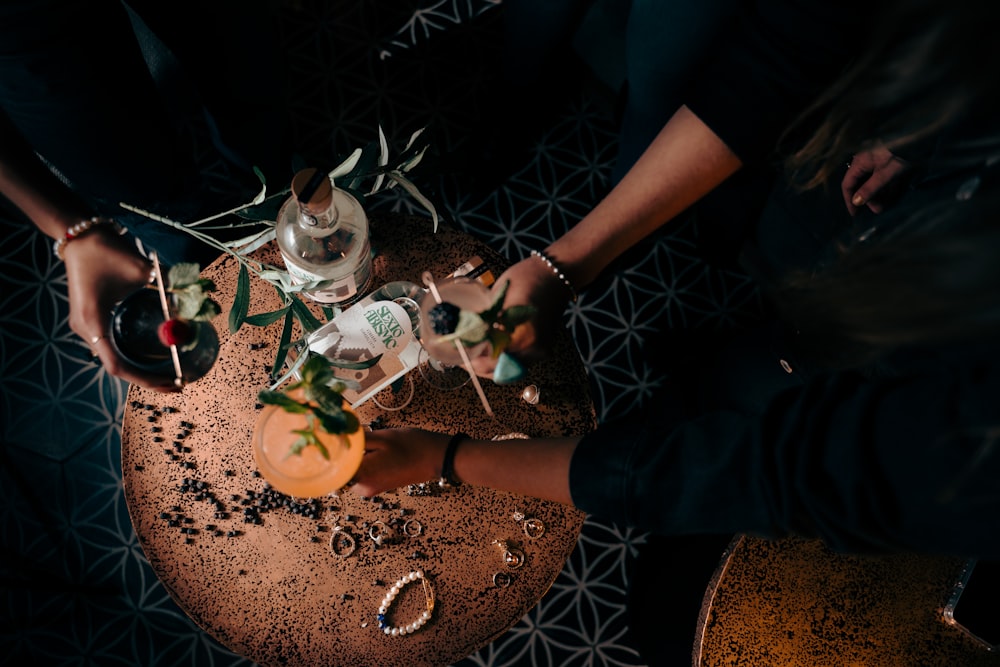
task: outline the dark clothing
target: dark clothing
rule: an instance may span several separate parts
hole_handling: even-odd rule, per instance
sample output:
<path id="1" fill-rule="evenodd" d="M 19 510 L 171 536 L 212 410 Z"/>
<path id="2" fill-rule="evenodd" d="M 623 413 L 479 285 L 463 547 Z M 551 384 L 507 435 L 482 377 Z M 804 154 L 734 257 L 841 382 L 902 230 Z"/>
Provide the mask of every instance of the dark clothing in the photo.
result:
<path id="1" fill-rule="evenodd" d="M 1000 556 L 1000 453 L 995 445 L 1000 417 L 1000 340 L 973 340 L 900 349 L 873 365 L 835 372 L 795 348 L 795 333 L 776 320 L 704 353 L 704 360 L 691 380 L 702 386 L 680 386 L 688 401 L 668 396 L 649 415 L 603 426 L 580 442 L 570 468 L 572 498 L 579 507 L 602 517 L 665 535 L 750 533 L 772 538 L 793 535 L 822 538 L 832 549 L 856 552 L 911 551 L 996 559 Z M 806 102 L 813 83 L 800 79 L 794 64 L 833 76 L 837 66 L 811 58 L 844 50 L 827 29 L 795 31 L 788 23 L 813 3 L 801 2 L 787 12 L 765 3 L 751 21 L 764 21 L 735 47 L 737 63 L 730 56 L 712 69 L 711 85 L 693 93 L 689 107 L 746 161 L 766 155 L 781 124 L 770 123 L 772 108 L 780 118 Z M 799 195 L 783 187 L 776 188 L 756 224 L 741 235 L 751 270 L 767 284 L 793 269 L 816 267 L 833 258 L 835 244 L 864 233 L 877 233 L 938 201 L 960 207 L 996 188 L 992 170 L 980 165 L 979 171 L 927 175 L 884 215 L 848 217 L 838 188 Z M 781 64 L 774 30 L 800 41 L 792 49 L 812 56 Z M 841 28 L 859 14 L 828 4 L 829 20 L 842 16 Z M 765 105 L 739 104 L 751 94 L 767 98 Z"/>
<path id="2" fill-rule="evenodd" d="M 250 168 L 254 164 L 273 174 L 281 162 L 283 124 L 277 120 L 281 91 L 274 83 L 279 62 L 268 53 L 272 43 L 267 0 L 248 3 L 132 0 L 129 10 L 121 1 L 30 0 L 0 3 L 0 133 L 17 132 L 58 176 L 99 214 L 117 218 L 169 263 L 183 259 L 209 261 L 219 254 L 203 243 L 149 219 L 124 212 L 117 204 L 124 202 L 185 222 L 225 210 L 236 202 L 246 202 L 260 187 Z M 243 200 L 229 182 L 222 188 L 205 177 L 203 167 L 213 161 L 244 188 Z M 195 155 L 208 156 L 205 164 L 196 163 Z"/>
<path id="3" fill-rule="evenodd" d="M 613 520 L 666 534 L 747 532 L 768 537 L 799 535 L 823 538 L 833 549 L 866 552 L 901 550 L 1000 558 L 997 524 L 1000 513 L 1000 454 L 996 453 L 995 432 L 1000 414 L 1000 345 L 986 343 L 961 350 L 939 350 L 912 354 L 909 362 L 890 377 L 874 379 L 857 372 L 821 374 L 801 387 L 775 393 L 760 412 L 721 408 L 690 419 L 656 419 L 607 425 L 582 440 L 572 461 L 571 488 L 574 501 L 583 509 Z M 760 400 L 749 375 L 743 391 Z"/>
<path id="4" fill-rule="evenodd" d="M 725 142 L 745 166 L 694 206 L 699 250 L 709 263 L 726 268 L 736 268 L 740 251 L 763 208 L 776 176 L 776 143 L 791 122 L 848 66 L 863 47 L 865 36 L 854 17 L 867 14 L 867 8 L 856 0 L 839 3 L 792 0 L 788 2 L 760 2 L 741 0 L 740 9 L 727 23 L 727 29 L 706 56 L 684 92 L 681 101 Z"/>
<path id="5" fill-rule="evenodd" d="M 796 116 L 848 66 L 864 44 L 865 32 L 858 25 L 857 17 L 865 12 L 858 1 L 834 3 L 809 0 L 789 0 L 784 2 L 744 2 L 744 10 L 730 25 L 730 29 L 705 61 L 682 100 L 704 123 L 710 127 L 745 164 L 759 163 L 771 157 L 777 140 Z"/>
<path id="6" fill-rule="evenodd" d="M 742 0 L 548 0 L 506 0 L 503 4 L 505 27 L 504 71 L 507 79 L 518 84 L 549 88 L 567 76 L 560 57 L 567 51 L 575 51 L 590 64 L 596 76 L 618 96 L 621 114 L 616 156 L 611 175 L 611 182 L 616 184 L 633 165 L 681 104 L 681 93 L 699 62 L 727 24 Z"/>

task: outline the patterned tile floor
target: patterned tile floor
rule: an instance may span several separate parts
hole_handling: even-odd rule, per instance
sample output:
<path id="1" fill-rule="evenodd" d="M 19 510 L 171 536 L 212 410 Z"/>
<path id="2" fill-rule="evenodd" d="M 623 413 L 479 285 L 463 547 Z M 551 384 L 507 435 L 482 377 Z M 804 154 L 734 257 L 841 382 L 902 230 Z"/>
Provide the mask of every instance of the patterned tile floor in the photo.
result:
<path id="1" fill-rule="evenodd" d="M 8 213 L 0 214 L 0 430 L 0 663 L 22 665 L 248 665 L 200 630 L 176 607 L 153 574 L 132 530 L 122 496 L 118 425 L 127 387 L 88 361 L 87 347 L 68 330 L 65 273 L 51 254 L 49 241 Z M 487 0 L 428 0 L 394 4 L 391 13 L 381 2 L 301 2 L 290 3 L 281 24 L 290 68 L 289 112 L 295 145 L 305 159 L 319 165 L 373 139 L 380 124 L 394 143 L 402 143 L 417 126 L 430 125 L 440 153 L 453 151 L 482 124 L 480 103 L 492 80 L 488 59 L 455 55 L 472 44 L 486 53 L 498 44 L 500 3 Z M 641 252 L 625 258 L 567 311 L 567 322 L 587 366 L 601 420 L 645 403 L 666 380 L 645 362 L 644 355 L 669 327 L 733 325 L 753 315 L 757 297 L 744 276 L 713 270 L 698 260 L 688 225 L 651 239 Z M 560 235 L 593 206 L 607 188 L 616 143 L 613 107 L 583 88 L 573 91 L 538 132 L 530 152 L 510 164 L 509 175 L 490 190 L 471 187 L 467 175 L 477 164 L 437 171 L 431 161 L 420 184 L 446 218 L 515 261 Z M 498 667 L 564 665 L 632 666 L 642 664 L 627 633 L 624 604 L 630 567 L 643 533 L 589 519 L 576 550 L 548 595 L 508 633 L 459 664 Z M 403 194 L 389 194 L 371 203 L 373 210 L 421 210 Z"/>

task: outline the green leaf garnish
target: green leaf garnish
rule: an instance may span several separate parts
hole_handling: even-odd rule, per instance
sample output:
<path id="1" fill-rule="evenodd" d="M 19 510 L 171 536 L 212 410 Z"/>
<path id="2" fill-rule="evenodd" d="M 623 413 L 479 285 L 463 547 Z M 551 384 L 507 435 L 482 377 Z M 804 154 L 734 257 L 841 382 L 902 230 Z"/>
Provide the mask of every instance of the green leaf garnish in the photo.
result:
<path id="1" fill-rule="evenodd" d="M 499 288 L 490 306 L 479 313 L 462 309 L 459 313 L 459 318 L 455 329 L 452 333 L 441 336 L 440 340 L 447 341 L 460 340 L 467 345 L 475 345 L 489 339 L 493 346 L 493 353 L 496 357 L 511 342 L 511 333 L 517 326 L 533 317 L 537 310 L 533 305 L 516 305 L 504 310 L 503 303 L 510 283 L 506 280 Z"/>
<path id="2" fill-rule="evenodd" d="M 290 305 L 286 305 L 276 310 L 266 313 L 261 313 L 253 315 L 248 315 L 244 320 L 245 323 L 255 326 L 266 326 L 284 317 L 290 308 Z"/>
<path id="3" fill-rule="evenodd" d="M 294 320 L 294 315 L 290 308 L 286 313 L 279 341 L 278 347 L 272 367 L 271 372 L 271 377 L 277 377 L 284 365 L 287 356 L 293 328 Z"/>
<path id="4" fill-rule="evenodd" d="M 208 292 L 215 291 L 216 287 L 211 280 L 200 277 L 198 263 L 179 263 L 170 268 L 167 279 L 169 284 L 165 289 L 173 295 L 174 306 L 177 318 L 195 321 L 209 321 L 221 312 L 221 306 L 208 296 Z"/>
<path id="5" fill-rule="evenodd" d="M 265 405 L 276 405 L 288 412 L 299 414 L 305 413 L 311 411 L 308 405 L 295 400 L 280 391 L 262 390 L 258 395 L 258 400 Z"/>
<path id="6" fill-rule="evenodd" d="M 189 285 L 198 283 L 200 276 L 200 268 L 198 264 L 194 263 L 179 263 L 174 265 L 169 269 L 168 276 L 168 282 L 174 289 L 179 289 Z"/>
<path id="7" fill-rule="evenodd" d="M 289 455 L 300 454 L 308 446 L 316 446 L 324 458 L 329 459 L 329 453 L 316 434 L 316 427 L 327 433 L 337 435 L 356 432 L 360 427 L 360 422 L 354 414 L 343 409 L 344 400 L 338 388 L 339 384 L 331 366 L 331 361 L 324 356 L 306 351 L 308 358 L 300 369 L 301 379 L 287 386 L 283 391 L 263 390 L 258 393 L 258 400 L 265 405 L 275 405 L 292 414 L 306 414 L 308 427 L 291 431 L 299 436 L 289 450 Z M 298 389 L 302 390 L 305 401 L 296 400 L 288 393 Z"/>
<path id="8" fill-rule="evenodd" d="M 299 321 L 305 332 L 310 333 L 321 327 L 324 324 L 318 320 L 311 312 L 305 304 L 294 295 L 289 295 L 292 310 Z"/>
<path id="9" fill-rule="evenodd" d="M 459 314 L 459 318 L 454 331 L 441 337 L 442 340 L 449 341 L 460 339 L 465 343 L 471 345 L 477 344 L 485 340 L 490 329 L 490 324 L 479 314 L 472 311 L 461 310 Z"/>
<path id="10" fill-rule="evenodd" d="M 499 321 L 505 329 L 512 330 L 522 323 L 527 321 L 533 317 L 537 310 L 534 306 L 526 305 L 516 305 L 503 310 L 499 315 Z"/>

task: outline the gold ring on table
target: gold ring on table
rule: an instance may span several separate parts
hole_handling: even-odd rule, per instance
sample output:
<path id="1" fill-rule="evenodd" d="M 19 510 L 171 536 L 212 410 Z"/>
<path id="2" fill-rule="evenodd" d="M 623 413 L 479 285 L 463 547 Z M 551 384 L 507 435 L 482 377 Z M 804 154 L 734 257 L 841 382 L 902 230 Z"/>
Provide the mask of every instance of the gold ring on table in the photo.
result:
<path id="1" fill-rule="evenodd" d="M 526 562 L 525 554 L 520 550 L 511 546 L 506 540 L 494 540 L 493 544 L 503 551 L 501 558 L 506 565 L 511 569 L 518 569 Z"/>
<path id="2" fill-rule="evenodd" d="M 536 539 L 542 536 L 545 532 L 546 528 L 544 523 L 540 520 L 536 518 L 527 518 L 522 524 L 523 533 L 530 539 Z"/>
<path id="3" fill-rule="evenodd" d="M 518 549 L 511 549 L 503 551 L 503 562 L 511 569 L 518 569 L 524 564 L 526 559 L 524 553 Z"/>

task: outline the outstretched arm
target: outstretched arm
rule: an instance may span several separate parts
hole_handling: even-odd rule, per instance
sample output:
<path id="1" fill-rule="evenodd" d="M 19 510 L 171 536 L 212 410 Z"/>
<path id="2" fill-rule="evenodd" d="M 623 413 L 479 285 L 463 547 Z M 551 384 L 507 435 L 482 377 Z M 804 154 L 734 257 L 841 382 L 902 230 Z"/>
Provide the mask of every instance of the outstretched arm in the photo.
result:
<path id="1" fill-rule="evenodd" d="M 579 288 L 586 286 L 609 264 L 628 249 L 671 220 L 720 184 L 742 166 L 741 161 L 711 129 L 686 107 L 682 105 L 628 173 L 597 207 L 564 235 L 549 246 L 547 253 L 566 273 L 573 284 Z"/>
<path id="2" fill-rule="evenodd" d="M 461 442 L 454 457 L 454 475 L 459 481 L 568 504 L 572 503 L 569 488 L 569 468 L 572 455 L 579 438 L 538 438 L 522 440 L 506 440 L 501 443 L 472 439 Z M 351 491 L 366 497 L 408 485 L 436 479 L 440 476 L 446 446 L 452 436 L 418 429 L 385 429 L 366 434 L 366 454 Z"/>
<path id="3" fill-rule="evenodd" d="M 66 268 L 70 307 L 70 328 L 92 347 L 110 373 L 130 382 L 159 391 L 175 391 L 172 379 L 141 374 L 119 358 L 107 339 L 110 312 L 115 302 L 146 283 L 150 274 L 150 264 L 136 249 L 117 234 L 111 226 L 94 226 L 84 234 L 64 245 L 63 252 Z M 48 170 L 5 117 L 0 113 L 0 192 L 45 234 L 54 239 L 63 238 L 69 228 L 92 215 L 88 207 Z"/>
<path id="4" fill-rule="evenodd" d="M 546 253 L 563 272 L 577 290 L 587 286 L 617 257 L 678 215 L 741 168 L 741 161 L 714 132 L 686 107 L 681 107 L 619 184 L 581 221 L 547 248 Z M 509 352 L 528 361 L 540 357 L 549 344 L 549 337 L 559 330 L 561 316 L 571 293 L 550 267 L 536 257 L 531 256 L 515 264 L 496 281 L 498 286 L 509 280 L 509 289 L 505 301 L 507 305 L 534 304 L 538 313 L 532 321 L 516 328 Z M 492 364 L 477 366 L 477 372 L 488 376 L 492 371 Z"/>

